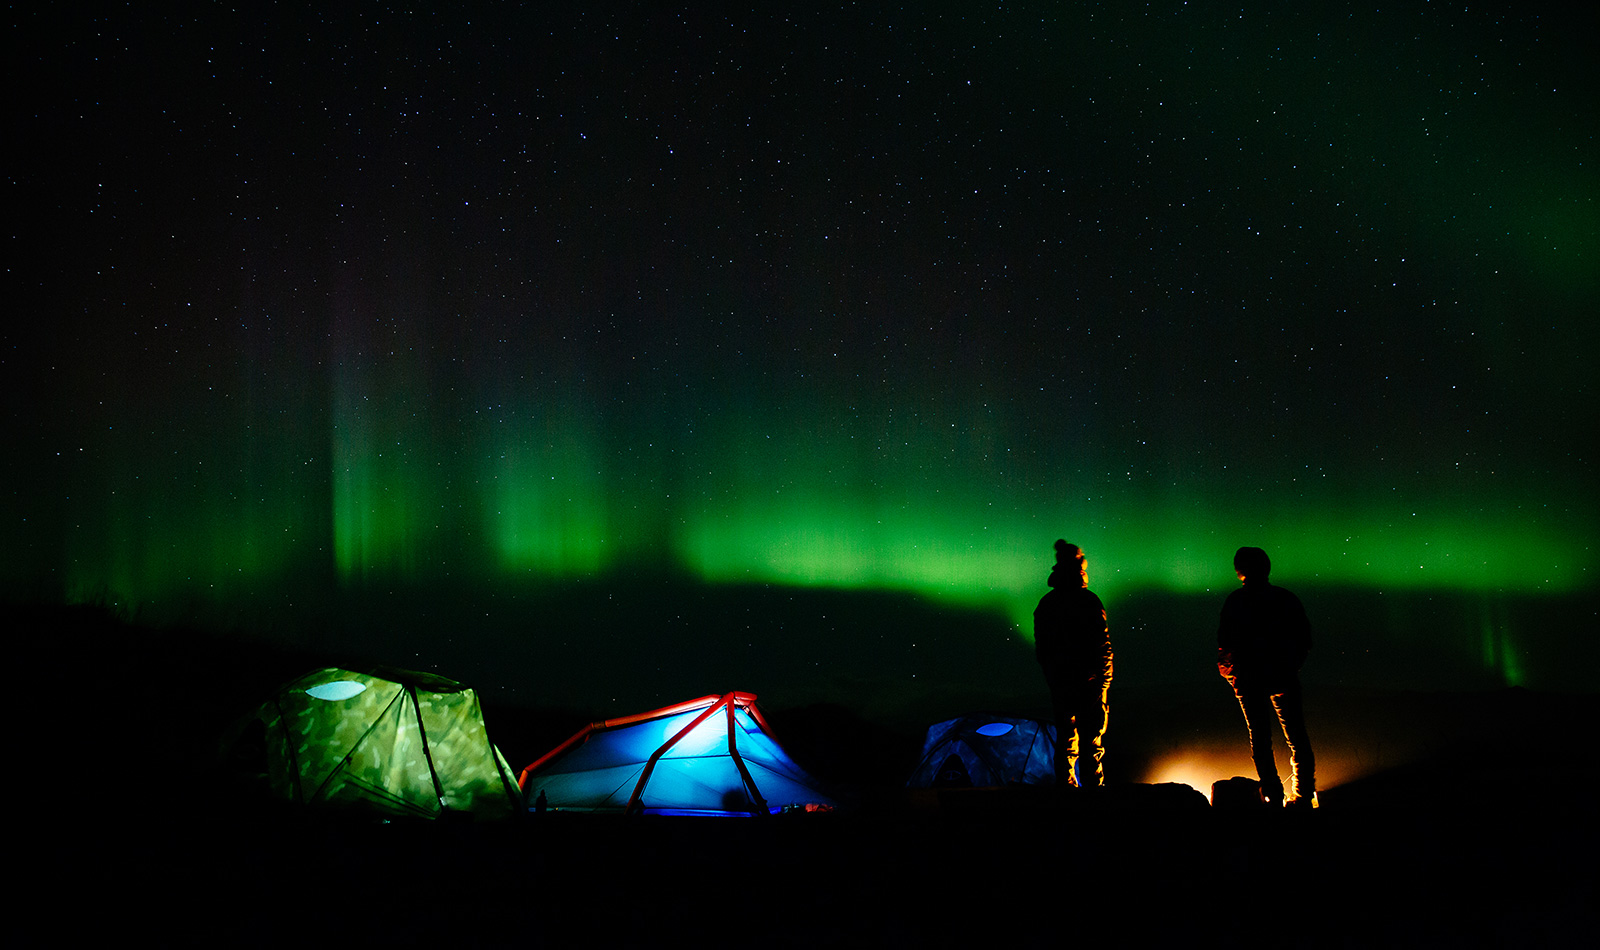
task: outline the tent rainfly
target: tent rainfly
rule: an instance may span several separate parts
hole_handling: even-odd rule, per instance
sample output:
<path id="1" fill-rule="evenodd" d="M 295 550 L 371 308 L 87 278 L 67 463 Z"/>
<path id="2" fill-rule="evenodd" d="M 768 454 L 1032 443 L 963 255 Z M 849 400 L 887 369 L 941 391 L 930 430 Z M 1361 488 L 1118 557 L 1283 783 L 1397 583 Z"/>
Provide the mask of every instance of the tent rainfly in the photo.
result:
<path id="1" fill-rule="evenodd" d="M 835 802 L 817 789 L 815 781 L 797 766 L 774 737 L 752 693 L 734 692 L 711 695 L 635 715 L 592 723 L 523 770 L 518 780 L 528 807 L 577 812 L 670 815 L 740 816 L 776 814 L 787 810 L 816 811 L 833 809 Z M 545 806 L 535 805 L 542 793 Z"/>
<path id="2" fill-rule="evenodd" d="M 474 691 L 446 678 L 394 669 L 368 675 L 326 667 L 283 685 L 255 714 L 264 741 L 267 778 L 274 794 L 297 803 L 352 806 L 386 816 L 435 818 L 446 812 L 465 812 L 479 818 L 499 818 L 516 813 L 520 798 L 505 759 L 488 739 L 478 699 Z"/>
<path id="3" fill-rule="evenodd" d="M 1055 724 L 1029 719 L 976 712 L 928 727 L 921 759 L 906 784 L 913 788 L 948 787 L 999 787 L 1014 784 L 1055 784 L 1054 760 L 1057 732 Z"/>

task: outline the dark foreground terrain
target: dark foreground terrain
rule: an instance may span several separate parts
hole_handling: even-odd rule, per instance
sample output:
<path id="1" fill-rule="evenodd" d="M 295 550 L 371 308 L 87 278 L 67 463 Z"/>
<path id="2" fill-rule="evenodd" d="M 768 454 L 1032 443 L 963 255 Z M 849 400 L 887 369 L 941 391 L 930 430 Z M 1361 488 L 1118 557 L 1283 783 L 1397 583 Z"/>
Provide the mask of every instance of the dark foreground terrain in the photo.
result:
<path id="1" fill-rule="evenodd" d="M 51 821 L 38 899 L 64 900 L 67 909 L 50 915 L 49 932 L 66 941 L 148 938 L 167 944 L 341 946 L 378 940 L 387 945 L 656 946 L 727 941 L 765 946 L 1066 946 L 1092 939 L 1108 945 L 1247 946 L 1575 946 L 1592 944 L 1595 920 L 1591 830 L 1580 828 L 1569 800 L 1550 809 L 1482 811 L 1426 801 L 1387 809 L 1342 811 L 1331 802 L 1312 815 L 1232 814 L 1108 794 L 1104 802 L 990 801 L 953 811 L 814 816 L 763 820 L 661 818 L 633 820 L 560 816 L 487 824 L 377 825 L 191 800 L 204 790 L 176 794 L 166 807 L 138 807 L 109 787 L 98 812 Z"/>
<path id="2" fill-rule="evenodd" d="M 775 712 L 798 760 L 838 786 L 851 806 L 836 813 L 755 819 L 611 818 L 553 814 L 499 822 L 386 823 L 288 808 L 230 782 L 218 767 L 217 745 L 229 719 L 315 659 L 240 644 L 146 639 L 113 623 L 70 623 L 31 615 L 24 629 L 58 629 L 21 653 L 13 693 L 31 715 L 11 773 L 15 813 L 13 869 L 25 882 L 14 903 L 47 943 L 150 942 L 167 945 L 331 945 L 668 946 L 711 942 L 766 946 L 1066 946 L 1070 944 L 1212 946 L 1560 946 L 1593 944 L 1597 925 L 1591 698 L 1525 693 L 1429 697 L 1426 708 L 1475 709 L 1454 741 L 1430 739 L 1425 755 L 1325 790 L 1316 813 L 1213 808 L 1187 786 L 1122 783 L 1094 795 L 1061 796 L 1039 789 L 911 793 L 899 787 L 907 739 L 898 728 L 853 718 L 853 739 L 896 747 L 874 754 L 821 741 L 853 713 L 829 707 Z M 526 709 L 490 711 L 491 733 L 517 767 L 526 751 L 565 737 L 574 714 Z"/>

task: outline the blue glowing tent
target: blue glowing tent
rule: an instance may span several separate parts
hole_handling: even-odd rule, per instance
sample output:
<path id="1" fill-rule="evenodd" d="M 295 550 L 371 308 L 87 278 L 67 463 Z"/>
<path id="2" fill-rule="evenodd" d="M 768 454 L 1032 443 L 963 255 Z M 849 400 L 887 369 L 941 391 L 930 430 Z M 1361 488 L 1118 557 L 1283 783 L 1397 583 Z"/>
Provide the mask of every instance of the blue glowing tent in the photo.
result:
<path id="1" fill-rule="evenodd" d="M 1055 782 L 1054 760 L 1057 732 L 1055 724 L 1030 719 L 984 713 L 975 713 L 938 723 L 927 730 L 922 757 L 906 783 L 913 788 L 954 787 L 998 787 L 1015 784 L 1051 785 Z"/>
<path id="2" fill-rule="evenodd" d="M 815 781 L 795 764 L 772 734 L 751 693 L 735 692 L 712 695 L 628 717 L 592 723 L 523 770 L 518 780 L 528 807 L 577 812 L 676 815 L 738 816 L 774 814 L 791 810 L 814 811 L 831 809 L 835 803 L 818 789 Z"/>

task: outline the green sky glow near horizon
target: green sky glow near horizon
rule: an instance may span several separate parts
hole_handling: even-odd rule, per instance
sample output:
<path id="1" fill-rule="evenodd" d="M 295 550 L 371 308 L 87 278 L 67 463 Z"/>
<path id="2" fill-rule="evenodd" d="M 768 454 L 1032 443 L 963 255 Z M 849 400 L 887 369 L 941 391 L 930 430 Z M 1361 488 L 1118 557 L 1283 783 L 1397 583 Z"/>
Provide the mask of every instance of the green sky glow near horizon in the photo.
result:
<path id="1" fill-rule="evenodd" d="M 600 444 L 562 445 L 558 429 L 482 451 L 467 443 L 432 442 L 420 453 L 343 434 L 381 428 L 346 417 L 335 428 L 333 477 L 321 493 L 330 514 L 319 522 L 314 491 L 298 504 L 276 497 L 268 484 L 261 501 L 199 481 L 187 496 L 128 494 L 94 504 L 70 540 L 61 569 L 67 590 L 131 602 L 225 596 L 277 578 L 317 572 L 319 557 L 341 584 L 422 583 L 474 577 L 486 582 L 595 577 L 645 561 L 680 569 L 708 583 L 766 583 L 820 588 L 901 590 L 968 606 L 998 606 L 1023 631 L 1050 565 L 1050 542 L 1064 536 L 1089 552 L 1092 586 L 1108 598 L 1144 588 L 1182 593 L 1229 588 L 1231 552 L 1243 543 L 1266 547 L 1275 559 L 1275 578 L 1290 585 L 1560 593 L 1590 588 L 1587 541 L 1570 529 L 1588 517 L 1580 506 L 1541 518 L 1531 499 L 1498 510 L 1436 505 L 1305 508 L 1291 498 L 1241 512 L 1163 491 L 1159 502 L 1123 485 L 1077 502 L 1032 506 L 1044 492 L 971 479 L 957 469 L 893 486 L 883 473 L 867 473 L 868 486 L 839 480 L 816 452 L 807 466 L 789 467 L 786 448 L 770 459 L 747 453 L 739 466 L 752 474 L 744 484 L 689 477 L 632 491 L 593 471 L 606 463 Z M 683 466 L 715 468 L 742 448 L 715 445 Z M 789 470 L 775 485 L 762 473 Z"/>

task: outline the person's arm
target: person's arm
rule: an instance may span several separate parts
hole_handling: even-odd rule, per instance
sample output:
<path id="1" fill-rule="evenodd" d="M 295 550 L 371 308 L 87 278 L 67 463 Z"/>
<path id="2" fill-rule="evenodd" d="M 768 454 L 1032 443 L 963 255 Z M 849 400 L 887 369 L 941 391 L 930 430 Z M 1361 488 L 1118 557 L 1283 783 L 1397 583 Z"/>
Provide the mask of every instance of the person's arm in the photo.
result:
<path id="1" fill-rule="evenodd" d="M 1234 599 L 1230 597 L 1225 603 L 1220 616 L 1217 635 L 1217 666 L 1219 674 L 1232 686 L 1236 685 L 1237 674 L 1234 650 L 1237 633 L 1237 624 L 1233 612 Z"/>

